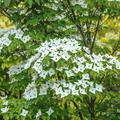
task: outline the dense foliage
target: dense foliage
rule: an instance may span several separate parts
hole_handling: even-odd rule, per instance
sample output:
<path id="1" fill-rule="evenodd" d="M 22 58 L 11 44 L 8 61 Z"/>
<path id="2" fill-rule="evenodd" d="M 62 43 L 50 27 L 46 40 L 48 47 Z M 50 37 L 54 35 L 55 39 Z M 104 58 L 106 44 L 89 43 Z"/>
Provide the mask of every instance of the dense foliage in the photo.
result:
<path id="1" fill-rule="evenodd" d="M 104 23 L 105 19 L 112 20 L 119 20 L 120 12 L 120 1 L 100 0 L 0 0 L 0 11 L 2 15 L 6 16 L 15 24 L 16 28 L 9 30 L 1 30 L 0 33 L 0 102 L 0 120 L 20 120 L 24 119 L 29 120 L 34 120 L 38 119 L 43 120 L 120 120 L 120 101 L 119 103 L 120 95 L 119 89 L 120 77 L 120 65 L 119 56 L 113 56 L 115 52 L 119 51 L 119 37 L 115 43 L 116 50 L 110 43 L 113 48 L 111 52 L 108 47 L 108 44 L 102 44 L 99 39 L 106 35 L 111 29 L 109 24 Z"/>

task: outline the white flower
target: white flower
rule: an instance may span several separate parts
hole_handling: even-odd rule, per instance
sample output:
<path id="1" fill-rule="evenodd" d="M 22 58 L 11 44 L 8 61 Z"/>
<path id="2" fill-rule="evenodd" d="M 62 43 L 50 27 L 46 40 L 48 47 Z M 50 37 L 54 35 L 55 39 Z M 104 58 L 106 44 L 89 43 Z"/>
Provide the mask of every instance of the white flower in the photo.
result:
<path id="1" fill-rule="evenodd" d="M 21 40 L 25 43 L 30 40 L 30 36 L 28 35 L 26 36 L 24 36 Z"/>
<path id="2" fill-rule="evenodd" d="M 80 80 L 78 81 L 79 85 L 80 85 L 84 88 L 88 87 L 88 84 L 85 84 L 88 82 L 84 80 Z"/>
<path id="3" fill-rule="evenodd" d="M 80 80 L 78 80 L 79 85 L 83 85 L 82 86 L 86 85 L 86 80 L 82 79 Z"/>
<path id="4" fill-rule="evenodd" d="M 116 69 L 120 69 L 120 62 L 116 62 Z"/>
<path id="5" fill-rule="evenodd" d="M 15 38 L 20 39 L 22 42 L 23 40 L 23 30 L 22 32 L 19 28 L 19 30 L 13 29 L 11 30 L 6 30 L 1 32 L 0 30 L 0 35 L 4 35 L 1 37 L 0 38 L 0 49 L 1 49 L 5 46 L 9 46 L 11 43 L 12 42 L 9 38 L 10 35 L 15 35 Z"/>
<path id="6" fill-rule="evenodd" d="M 37 75 L 33 74 L 32 76 L 32 80 L 34 83 L 37 78 Z"/>
<path id="7" fill-rule="evenodd" d="M 79 69 L 75 67 L 74 66 L 72 70 L 76 73 L 80 72 L 79 71 Z"/>
<path id="8" fill-rule="evenodd" d="M 79 94 L 78 90 L 72 90 L 72 94 L 75 95 L 79 95 Z"/>
<path id="9" fill-rule="evenodd" d="M 94 94 L 96 93 L 96 88 L 90 87 L 89 91 Z"/>
<path id="10" fill-rule="evenodd" d="M 31 83 L 27 85 L 29 86 L 27 86 L 23 95 L 24 98 L 28 100 L 35 98 L 37 98 L 37 89 L 34 82 Z"/>
<path id="11" fill-rule="evenodd" d="M 63 81 L 62 85 L 64 86 L 62 87 L 68 87 L 68 83 L 67 83 Z"/>
<path id="12" fill-rule="evenodd" d="M 7 94 L 6 96 L 0 96 L 0 100 L 1 99 L 3 100 L 7 98 Z"/>
<path id="13" fill-rule="evenodd" d="M 65 60 L 67 61 L 71 56 L 66 52 L 65 51 L 61 57 Z"/>
<path id="14" fill-rule="evenodd" d="M 70 93 L 64 92 L 61 93 L 61 98 L 62 98 L 68 95 Z"/>
<path id="15" fill-rule="evenodd" d="M 82 85 L 83 88 L 87 88 L 89 85 L 85 83 L 83 84 Z"/>
<path id="16" fill-rule="evenodd" d="M 89 82 L 87 81 L 88 85 L 89 84 L 92 88 L 94 83 L 93 82 Z"/>
<path id="17" fill-rule="evenodd" d="M 40 109 L 36 114 L 36 118 L 40 117 L 42 114 Z"/>
<path id="18" fill-rule="evenodd" d="M 62 87 L 58 87 L 60 88 L 55 88 L 56 95 L 63 93 Z"/>
<path id="19" fill-rule="evenodd" d="M 108 69 L 112 69 L 112 66 L 111 65 L 107 65 L 106 68 Z"/>
<path id="20" fill-rule="evenodd" d="M 46 82 L 45 84 L 41 84 L 41 89 L 48 89 L 49 87 L 48 83 Z"/>
<path id="21" fill-rule="evenodd" d="M 56 68 L 56 70 L 60 71 L 61 73 L 63 69 L 63 67 L 58 67 L 60 68 Z"/>
<path id="22" fill-rule="evenodd" d="M 55 74 L 55 72 L 53 68 L 50 68 L 48 72 L 49 75 L 51 76 Z"/>
<path id="23" fill-rule="evenodd" d="M 85 89 L 80 88 L 79 90 L 81 94 L 87 94 L 85 90 Z"/>
<path id="24" fill-rule="evenodd" d="M 23 109 L 20 115 L 24 116 L 25 118 L 28 113 L 28 110 Z"/>
<path id="25" fill-rule="evenodd" d="M 2 104 L 6 106 L 8 105 L 8 101 L 6 101 Z"/>
<path id="26" fill-rule="evenodd" d="M 64 94 L 65 92 L 68 96 L 70 94 L 70 90 L 68 89 L 64 90 Z"/>
<path id="27" fill-rule="evenodd" d="M 47 71 L 43 70 L 42 71 L 39 75 L 41 77 L 45 79 L 48 73 Z"/>
<path id="28" fill-rule="evenodd" d="M 24 64 L 20 63 L 21 64 L 18 64 L 14 66 L 11 67 L 7 73 L 11 76 L 12 75 L 21 73 L 24 69 Z"/>
<path id="29" fill-rule="evenodd" d="M 70 48 L 69 50 L 73 53 L 77 53 L 77 50 L 74 48 Z"/>
<path id="30" fill-rule="evenodd" d="M 48 111 L 46 112 L 49 116 L 54 112 L 52 108 L 50 107 Z"/>
<path id="31" fill-rule="evenodd" d="M 81 6 L 83 8 L 87 8 L 87 5 L 84 0 L 73 0 L 71 1 L 72 5 L 76 5 L 77 4 Z"/>
<path id="32" fill-rule="evenodd" d="M 75 89 L 76 87 L 77 86 L 71 83 L 69 85 L 69 89 L 73 91 L 77 89 Z"/>
<path id="33" fill-rule="evenodd" d="M 102 92 L 103 88 L 103 86 L 102 85 L 96 84 L 96 85 L 95 89 L 100 92 Z"/>
<path id="34" fill-rule="evenodd" d="M 24 35 L 17 33 L 19 34 L 16 34 L 15 38 L 20 39 L 22 39 L 22 36 Z"/>
<path id="35" fill-rule="evenodd" d="M 82 79 L 90 80 L 88 79 L 90 79 L 89 74 L 82 74 Z"/>
<path id="36" fill-rule="evenodd" d="M 82 72 L 86 69 L 85 68 L 83 64 L 82 64 L 78 66 L 79 71 Z"/>
<path id="37" fill-rule="evenodd" d="M 6 38 L 1 41 L 4 45 L 9 46 L 10 45 L 12 41 L 9 40 L 9 38 Z"/>
<path id="38" fill-rule="evenodd" d="M 119 56 L 120 54 L 120 52 L 117 52 L 117 56 Z"/>
<path id="39" fill-rule="evenodd" d="M 86 64 L 85 68 L 88 69 L 92 69 L 93 64 L 86 63 Z"/>
<path id="40" fill-rule="evenodd" d="M 81 64 L 82 63 L 86 62 L 86 59 L 83 57 L 79 58 L 78 59 Z"/>
<path id="41" fill-rule="evenodd" d="M 3 108 L 1 108 L 1 112 L 4 113 L 8 112 L 9 108 L 7 107 Z"/>
<path id="42" fill-rule="evenodd" d="M 57 62 L 62 58 L 59 56 L 53 56 L 51 59 L 56 62 Z"/>
<path id="43" fill-rule="evenodd" d="M 56 89 L 59 87 L 59 84 L 55 83 L 51 85 L 51 88 Z"/>
<path id="44" fill-rule="evenodd" d="M 74 63 L 78 63 L 79 62 L 77 58 L 74 58 L 72 62 Z"/>
<path id="45" fill-rule="evenodd" d="M 43 68 L 41 64 L 37 62 L 36 61 L 33 67 L 39 74 L 42 72 Z"/>
<path id="46" fill-rule="evenodd" d="M 94 70 L 94 71 L 99 73 L 99 69 L 95 64 L 93 68 L 91 69 Z"/>
<path id="47" fill-rule="evenodd" d="M 75 76 L 74 75 L 74 73 L 70 70 L 66 71 L 65 71 L 67 75 L 67 77 Z"/>
<path id="48" fill-rule="evenodd" d="M 40 95 L 47 95 L 47 88 L 40 88 L 39 96 Z"/>
<path id="49" fill-rule="evenodd" d="M 120 114 L 120 108 L 119 110 L 118 108 L 116 112 Z"/>
<path id="50" fill-rule="evenodd" d="M 113 64 L 115 64 L 116 60 L 116 58 L 113 58 L 109 60 L 108 63 Z"/>
<path id="51" fill-rule="evenodd" d="M 29 68 L 31 63 L 27 63 L 24 65 L 24 69 L 28 69 Z"/>
<path id="52" fill-rule="evenodd" d="M 89 48 L 85 47 L 82 48 L 86 51 L 84 52 L 88 52 L 86 53 L 90 54 L 90 52 Z"/>
<path id="53" fill-rule="evenodd" d="M 49 53 L 49 51 L 45 49 L 41 54 L 43 54 L 41 56 L 42 58 L 46 57 Z"/>

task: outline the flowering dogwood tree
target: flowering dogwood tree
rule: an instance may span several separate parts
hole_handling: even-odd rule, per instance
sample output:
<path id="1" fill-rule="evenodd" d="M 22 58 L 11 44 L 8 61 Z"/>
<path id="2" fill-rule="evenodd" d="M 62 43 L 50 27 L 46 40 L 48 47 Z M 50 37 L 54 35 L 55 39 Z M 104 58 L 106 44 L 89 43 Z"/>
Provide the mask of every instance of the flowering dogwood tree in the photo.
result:
<path id="1" fill-rule="evenodd" d="M 108 10 L 114 5 L 107 1 L 97 2 L 95 1 L 90 4 L 91 1 L 88 2 L 84 1 L 71 1 L 67 0 L 63 1 L 62 0 L 44 1 L 34 0 L 20 1 L 13 2 L 10 0 L 7 1 L 2 1 L 1 4 L 6 6 L 1 6 L 2 13 L 9 16 L 17 25 L 16 25 L 19 29 L 14 29 L 5 31 L 1 31 L 0 38 L 0 47 L 1 61 L 7 63 L 7 66 L 3 65 L 2 68 L 4 70 L 3 79 L 1 82 L 1 100 L 0 106 L 1 118 L 6 120 L 13 119 L 17 120 L 20 119 L 28 119 L 33 120 L 40 119 L 47 120 L 51 119 L 58 120 L 63 120 L 78 119 L 82 120 L 86 119 L 90 120 L 96 119 L 98 113 L 95 110 L 95 104 L 98 99 L 98 108 L 102 100 L 99 101 L 106 91 L 110 89 L 109 80 L 114 79 L 119 82 L 120 62 L 117 57 L 102 53 L 93 52 L 94 47 L 97 33 L 99 29 L 100 23 L 102 20 L 102 15 L 108 14 Z M 119 15 L 113 10 L 111 16 Z M 9 5 L 10 9 L 6 10 Z M 88 111 L 84 110 L 88 107 Z M 117 6 L 115 10 L 118 10 Z M 40 8 L 38 7 L 43 6 Z M 96 12 L 93 14 L 91 13 Z"/>

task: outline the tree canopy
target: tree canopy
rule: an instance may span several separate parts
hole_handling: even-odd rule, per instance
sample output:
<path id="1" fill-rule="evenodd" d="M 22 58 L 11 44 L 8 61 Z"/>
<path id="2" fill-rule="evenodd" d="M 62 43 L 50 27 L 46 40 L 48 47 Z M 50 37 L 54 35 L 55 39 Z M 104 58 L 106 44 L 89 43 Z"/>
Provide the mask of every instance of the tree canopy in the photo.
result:
<path id="1" fill-rule="evenodd" d="M 5 120 L 70 120 L 120 120 L 120 101 L 119 103 L 120 95 L 120 62 L 118 53 L 119 53 L 120 44 L 119 29 L 120 7 L 120 2 L 116 0 L 47 0 L 0 0 L 0 14 L 7 17 L 15 27 L 9 30 L 0 29 L 0 34 L 0 105 L 0 119 Z M 103 39 L 107 41 L 104 44 Z"/>

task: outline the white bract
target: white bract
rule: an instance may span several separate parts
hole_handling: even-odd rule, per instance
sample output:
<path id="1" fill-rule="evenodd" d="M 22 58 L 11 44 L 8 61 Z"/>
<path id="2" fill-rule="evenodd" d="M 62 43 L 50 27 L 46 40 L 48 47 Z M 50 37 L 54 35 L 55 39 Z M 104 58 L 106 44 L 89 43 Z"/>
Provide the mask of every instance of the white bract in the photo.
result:
<path id="1" fill-rule="evenodd" d="M 54 112 L 52 108 L 50 107 L 48 111 L 46 112 L 49 116 Z"/>
<path id="2" fill-rule="evenodd" d="M 33 83 L 28 84 L 28 86 L 27 86 L 23 95 L 24 98 L 28 100 L 35 98 L 37 98 L 37 89 L 35 85 L 35 82 L 31 82 Z"/>
<path id="3" fill-rule="evenodd" d="M 76 5 L 77 4 L 81 6 L 83 8 L 87 8 L 87 3 L 86 5 L 85 0 L 71 0 L 72 4 L 72 5 Z"/>
<path id="4" fill-rule="evenodd" d="M 36 118 L 38 118 L 42 115 L 41 110 L 39 110 L 36 114 Z"/>
<path id="5" fill-rule="evenodd" d="M 9 108 L 7 107 L 3 108 L 1 108 L 1 113 L 5 113 L 8 112 Z"/>
<path id="6" fill-rule="evenodd" d="M 8 101 L 6 101 L 2 104 L 6 106 L 8 105 Z"/>
<path id="7" fill-rule="evenodd" d="M 4 96 L 0 96 L 1 101 L 2 100 L 4 100 L 9 96 L 6 95 Z"/>
<path id="8" fill-rule="evenodd" d="M 74 76 L 74 73 L 70 70 L 66 71 L 68 70 L 64 71 L 66 72 L 68 78 L 69 77 Z"/>
<path id="9" fill-rule="evenodd" d="M 25 117 L 26 117 L 27 113 L 28 115 L 28 110 L 23 109 L 21 113 L 22 116 Z"/>

